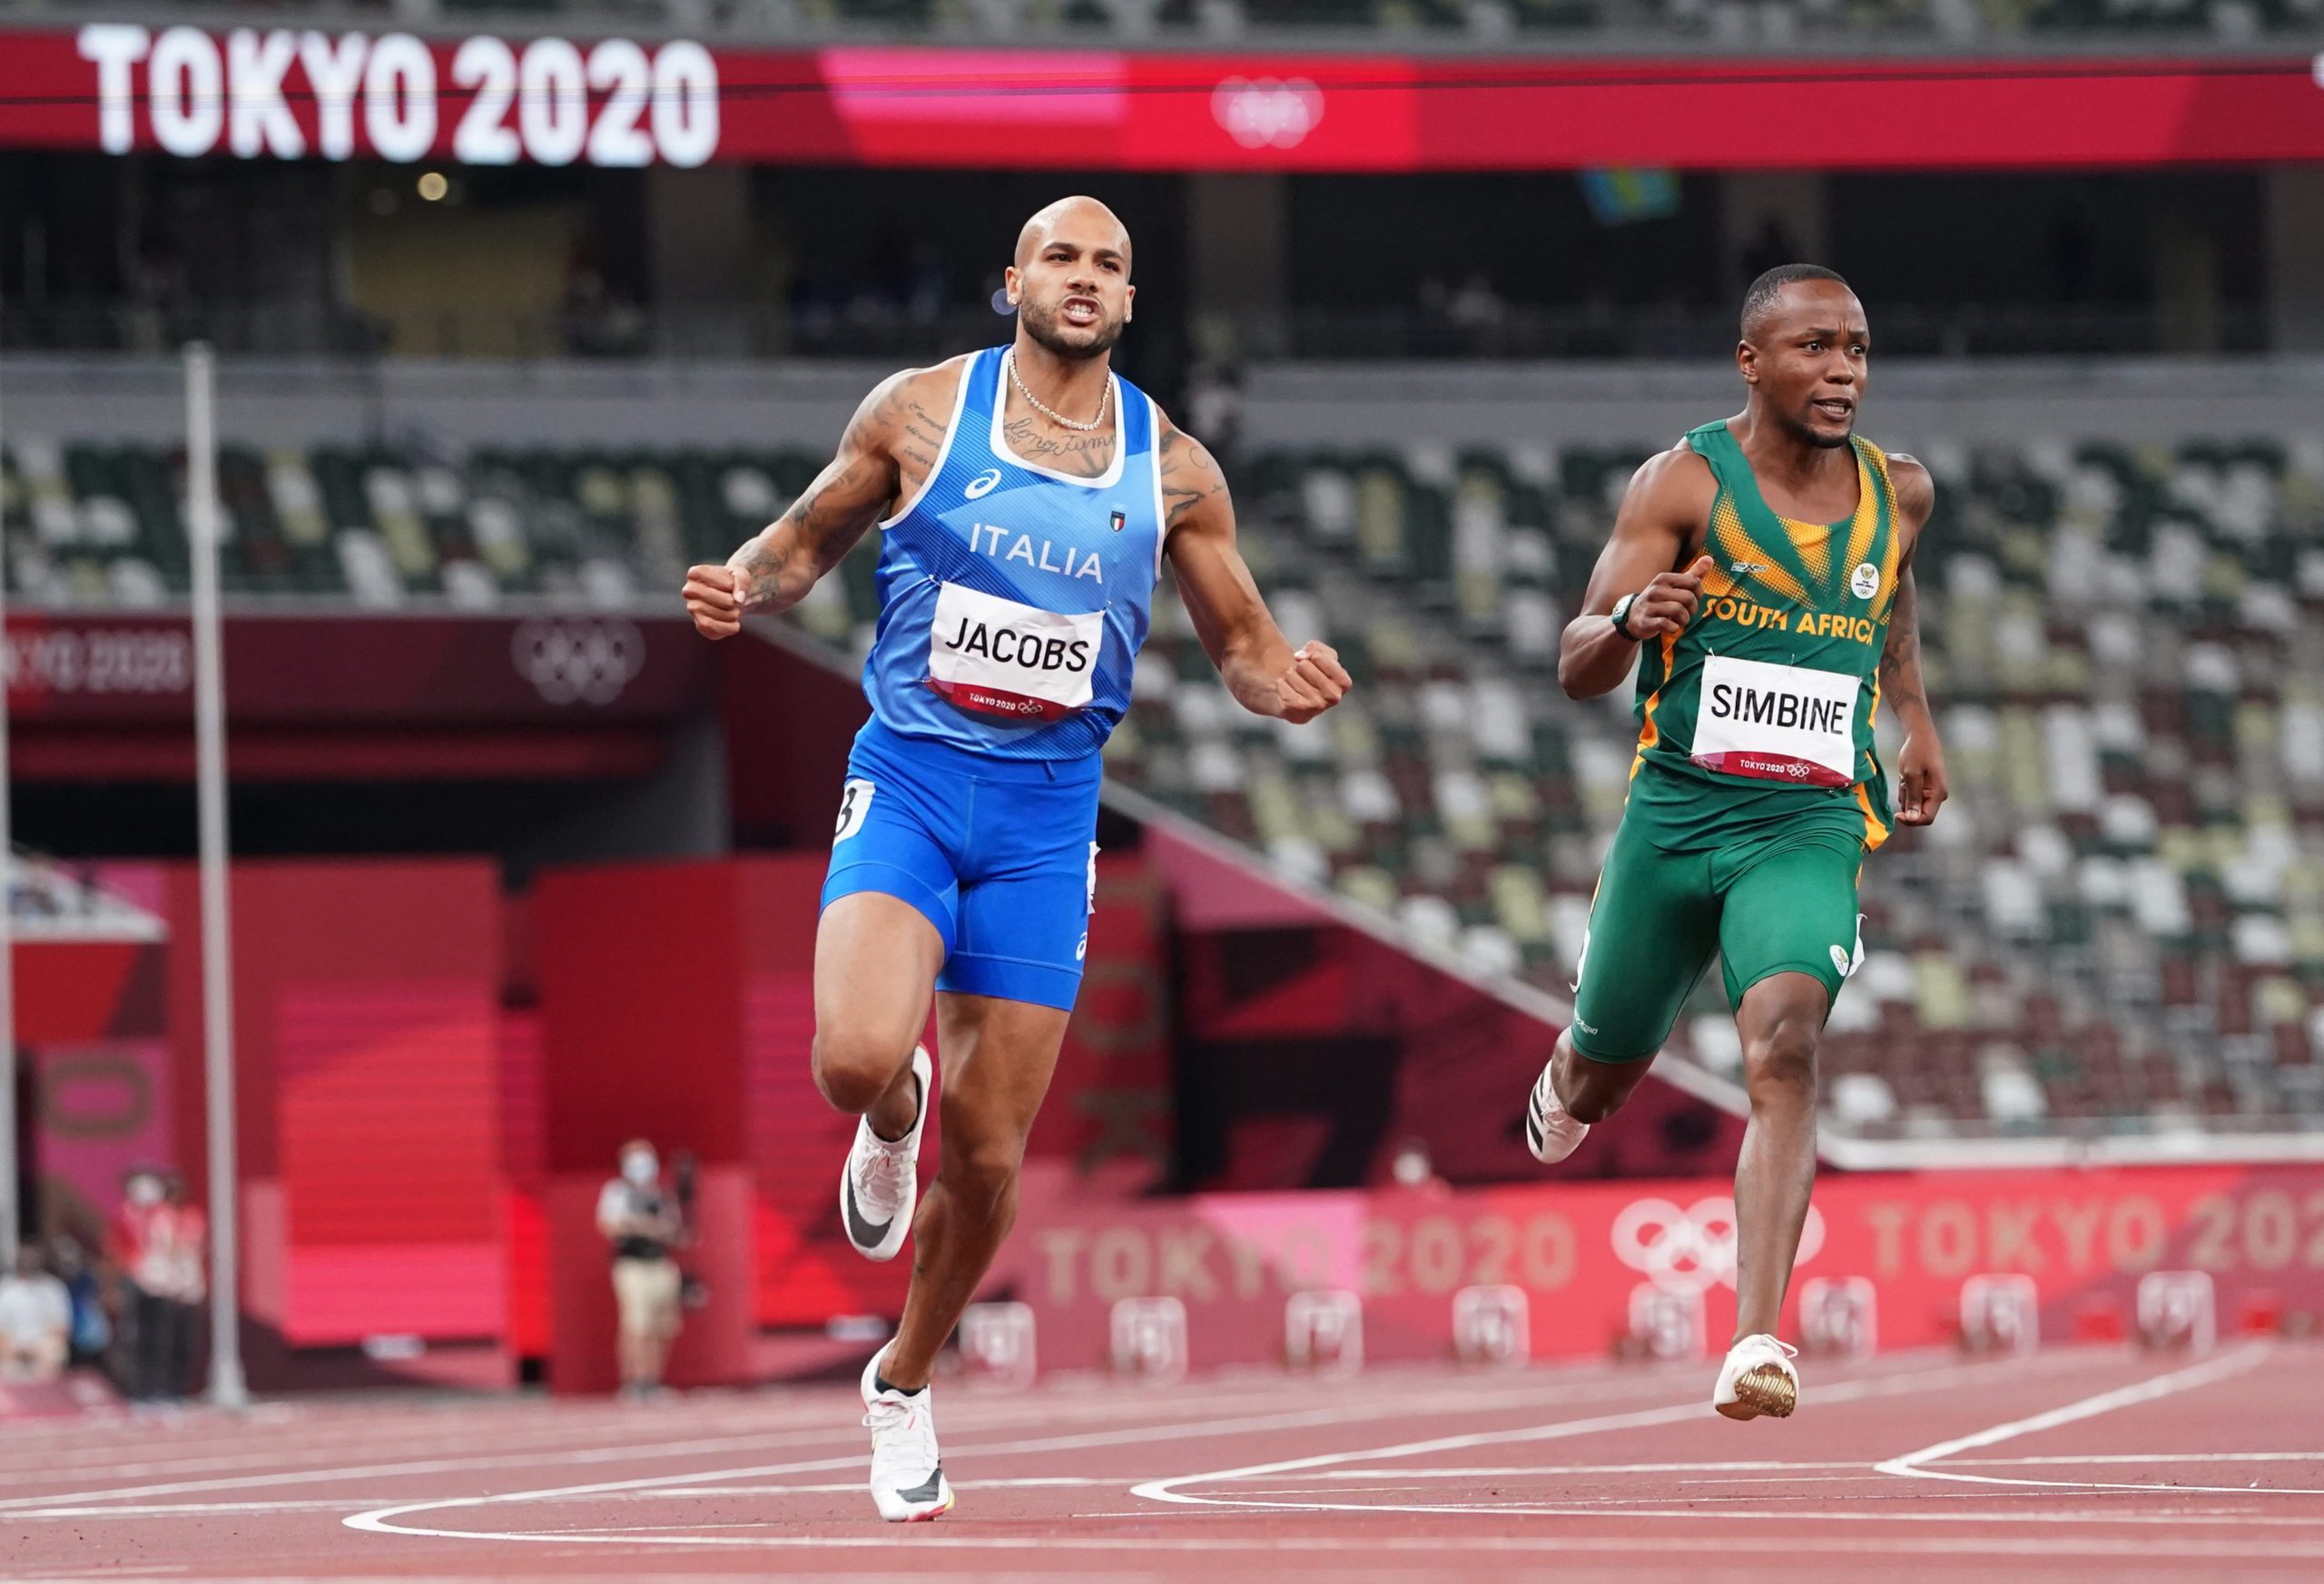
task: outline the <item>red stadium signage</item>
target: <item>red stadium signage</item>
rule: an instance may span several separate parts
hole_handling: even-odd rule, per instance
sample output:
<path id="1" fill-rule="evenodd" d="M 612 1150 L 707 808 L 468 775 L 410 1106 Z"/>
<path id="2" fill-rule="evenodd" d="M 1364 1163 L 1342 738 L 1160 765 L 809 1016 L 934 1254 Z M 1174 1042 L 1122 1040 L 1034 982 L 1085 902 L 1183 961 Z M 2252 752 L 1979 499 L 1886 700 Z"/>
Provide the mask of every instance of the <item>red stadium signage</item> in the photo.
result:
<path id="1" fill-rule="evenodd" d="M 1044 169 L 1404 171 L 1565 169 L 1608 165 L 1847 170 L 2106 167 L 2324 160 L 2324 64 L 2301 56 L 1976 60 L 1604 60 L 1235 54 L 835 46 L 816 51 L 714 50 L 694 42 L 495 37 L 99 24 L 0 34 L 0 146 L 158 151 L 184 157 L 635 166 L 723 162 Z"/>
<path id="2" fill-rule="evenodd" d="M 1598 1354 L 1634 1325 L 1639 1294 L 1676 1300 L 1700 1318 L 1696 1343 L 1727 1337 L 1735 1317 L 1738 1231 L 1726 1180 L 1565 1181 L 1451 1192 L 1403 1190 L 1201 1195 L 1175 1199 L 1108 1200 L 1055 1166 L 1037 1165 L 1027 1172 L 1020 1218 L 987 1284 L 1033 1307 L 1044 1369 L 1103 1367 L 1111 1306 L 1124 1298 L 1167 1297 L 1185 1305 L 1193 1365 L 1261 1364 L 1279 1358 L 1285 1304 L 1302 1291 L 1348 1290 L 1362 1299 L 1366 1354 L 1382 1360 L 1438 1360 L 1452 1350 L 1462 1292 L 1522 1292 L 1532 1358 Z M 1880 1348 L 1912 1348 L 1951 1341 L 1961 1320 L 1964 1284 L 1996 1275 L 2030 1281 L 2042 1343 L 2129 1333 L 2142 1281 L 2154 1272 L 2198 1273 L 2211 1284 L 2222 1331 L 2258 1315 L 2324 1313 L 2324 1198 L 2313 1164 L 1834 1175 L 1817 1184 L 1780 1333 L 1797 1336 L 1800 1294 L 1812 1280 L 1846 1282 L 1872 1294 Z"/>
<path id="3" fill-rule="evenodd" d="M 235 616 L 223 628 L 231 706 L 238 723 L 410 723 L 442 720 L 479 723 L 658 720 L 704 703 L 711 684 L 711 654 L 682 620 L 577 612 L 537 618 L 430 615 L 397 617 Z M 20 610 L 11 615 L 0 640 L 0 666 L 9 709 L 20 724 L 182 725 L 190 720 L 192 674 L 190 628 L 176 615 L 54 614 Z"/>

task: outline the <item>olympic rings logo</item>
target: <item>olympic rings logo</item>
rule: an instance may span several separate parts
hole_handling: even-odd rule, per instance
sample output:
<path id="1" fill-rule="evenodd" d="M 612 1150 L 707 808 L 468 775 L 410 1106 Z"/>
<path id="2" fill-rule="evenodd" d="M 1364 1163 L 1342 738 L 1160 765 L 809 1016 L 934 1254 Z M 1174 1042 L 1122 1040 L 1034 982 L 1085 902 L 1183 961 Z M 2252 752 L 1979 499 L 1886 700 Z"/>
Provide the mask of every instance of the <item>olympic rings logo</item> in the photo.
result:
<path id="1" fill-rule="evenodd" d="M 645 644 L 640 629 L 631 621 L 617 619 L 577 621 L 534 620 L 522 623 L 512 636 L 511 653 L 516 668 L 550 704 L 609 704 L 643 668 Z"/>
<path id="2" fill-rule="evenodd" d="M 1659 1197 L 1632 1201 L 1615 1216 L 1610 1228 L 1611 1250 L 1622 1264 L 1661 1284 L 1701 1293 L 1715 1285 L 1735 1286 L 1738 1235 L 1734 1202 L 1729 1196 L 1703 1197 L 1686 1208 Z M 1826 1235 L 1820 1213 L 1811 1205 L 1804 1224 L 1796 1263 L 1804 1264 L 1819 1251 Z"/>
<path id="3" fill-rule="evenodd" d="M 1324 98 L 1316 84 L 1306 79 L 1246 78 L 1233 75 L 1221 82 L 1213 92 L 1212 109 L 1215 122 L 1246 149 L 1294 148 L 1303 142 L 1324 117 Z"/>

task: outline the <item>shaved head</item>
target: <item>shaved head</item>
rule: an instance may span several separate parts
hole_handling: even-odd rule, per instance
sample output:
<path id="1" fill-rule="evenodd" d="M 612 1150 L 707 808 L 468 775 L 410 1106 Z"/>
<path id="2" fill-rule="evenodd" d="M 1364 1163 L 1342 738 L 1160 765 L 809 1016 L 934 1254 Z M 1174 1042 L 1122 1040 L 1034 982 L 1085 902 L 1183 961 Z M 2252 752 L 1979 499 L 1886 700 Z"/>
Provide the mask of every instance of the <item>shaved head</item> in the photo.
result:
<path id="1" fill-rule="evenodd" d="M 1135 288 L 1129 284 L 1131 244 L 1125 226 L 1108 207 L 1092 197 L 1074 196 L 1059 200 L 1037 212 L 1022 227 L 1006 279 L 1009 300 L 1019 314 L 1019 333 L 1059 358 L 1076 362 L 1101 357 L 1110 350 L 1130 317 Z"/>
<path id="2" fill-rule="evenodd" d="M 1075 195 L 1058 200 L 1036 212 L 1025 223 L 1017 241 L 1013 261 L 1020 269 L 1050 236 L 1068 231 L 1109 229 L 1116 234 L 1112 244 L 1127 263 L 1131 251 L 1127 229 L 1108 205 L 1092 197 Z"/>

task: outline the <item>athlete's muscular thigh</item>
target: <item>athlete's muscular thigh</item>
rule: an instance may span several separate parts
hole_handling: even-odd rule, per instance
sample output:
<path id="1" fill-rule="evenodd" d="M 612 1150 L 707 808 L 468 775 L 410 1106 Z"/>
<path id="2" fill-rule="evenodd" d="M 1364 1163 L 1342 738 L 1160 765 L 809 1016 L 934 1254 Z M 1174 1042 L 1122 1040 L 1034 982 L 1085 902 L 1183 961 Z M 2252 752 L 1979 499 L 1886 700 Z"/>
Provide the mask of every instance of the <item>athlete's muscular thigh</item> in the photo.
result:
<path id="1" fill-rule="evenodd" d="M 944 959 L 943 940 L 923 913 L 911 903 L 882 892 L 862 891 L 839 897 L 822 910 L 818 926 L 814 959 L 815 1035 L 813 1062 L 816 1081 L 827 1097 L 843 1109 L 860 1112 L 869 1107 L 903 1069 L 925 1027 L 934 979 Z"/>
<path id="2" fill-rule="evenodd" d="M 943 1073 L 940 1087 L 940 1176 L 950 1192 L 974 1205 L 997 1204 L 1014 1181 L 1029 1132 L 1053 1076 L 1070 1011 L 1027 1002 L 944 991 L 936 998 Z"/>
<path id="3" fill-rule="evenodd" d="M 1716 947 L 1721 908 L 1708 879 L 1708 861 L 1699 852 L 1667 851 L 1657 846 L 1641 818 L 1627 812 L 1607 858 L 1591 910 L 1583 959 L 1577 967 L 1574 1018 L 1566 1038 L 1578 1054 L 1604 1065 L 1647 1061 L 1659 1050 Z"/>

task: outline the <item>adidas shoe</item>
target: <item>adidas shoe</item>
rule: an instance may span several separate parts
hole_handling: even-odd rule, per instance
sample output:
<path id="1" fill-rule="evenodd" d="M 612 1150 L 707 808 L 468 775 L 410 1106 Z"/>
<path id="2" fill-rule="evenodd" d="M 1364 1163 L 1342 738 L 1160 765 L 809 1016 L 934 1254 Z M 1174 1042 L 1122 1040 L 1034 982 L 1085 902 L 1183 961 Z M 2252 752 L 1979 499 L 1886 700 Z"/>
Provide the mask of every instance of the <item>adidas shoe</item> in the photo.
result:
<path id="1" fill-rule="evenodd" d="M 1553 1087 L 1553 1062 L 1545 1066 L 1530 1096 L 1525 1117 L 1528 1146 L 1535 1158 L 1544 1164 L 1554 1164 L 1566 1158 L 1579 1146 L 1589 1132 L 1589 1125 L 1577 1121 L 1567 1113 Z"/>

